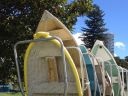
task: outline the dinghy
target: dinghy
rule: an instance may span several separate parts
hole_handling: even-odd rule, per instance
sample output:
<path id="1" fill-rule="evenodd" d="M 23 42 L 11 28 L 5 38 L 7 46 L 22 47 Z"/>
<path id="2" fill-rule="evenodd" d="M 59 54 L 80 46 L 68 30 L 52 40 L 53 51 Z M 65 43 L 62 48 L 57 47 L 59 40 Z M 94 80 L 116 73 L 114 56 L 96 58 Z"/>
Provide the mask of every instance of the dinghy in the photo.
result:
<path id="1" fill-rule="evenodd" d="M 64 24 L 49 12 L 47 11 L 45 11 L 38 25 L 36 32 L 43 31 L 48 32 L 51 36 L 55 36 L 59 37 L 62 41 L 64 45 L 67 49 L 74 62 L 76 67 L 79 74 L 79 76 L 81 80 L 82 86 L 84 86 L 85 85 L 85 87 L 87 87 L 85 91 L 84 88 L 82 87 L 84 89 L 82 89 L 87 96 L 90 96 L 91 92 L 90 91 L 90 87 L 87 85 L 89 84 L 86 85 L 87 82 L 88 83 L 89 79 L 88 81 L 88 76 L 86 72 L 86 67 L 85 68 L 81 67 L 83 63 L 82 61 L 81 63 L 81 56 L 80 51 L 78 45 L 75 40 L 71 33 Z M 84 77 L 84 79 L 82 74 L 86 75 Z M 85 71 L 82 72 L 82 70 L 85 70 Z M 82 83 L 86 83 L 84 84 Z"/>
<path id="2" fill-rule="evenodd" d="M 128 70 L 124 68 L 123 69 L 120 65 L 118 68 L 119 68 L 121 76 L 122 84 L 121 92 L 122 96 L 127 96 L 128 94 L 128 86 L 127 88 L 128 84 Z"/>
<path id="3" fill-rule="evenodd" d="M 125 95 L 128 96 L 128 69 L 124 69 L 124 87 Z"/>
<path id="4" fill-rule="evenodd" d="M 80 45 L 80 48 L 82 52 L 84 59 L 86 65 L 85 65 L 87 68 L 88 75 L 90 83 L 91 92 L 92 96 L 101 96 L 101 92 L 100 87 L 98 80 L 98 78 L 96 72 L 94 61 L 94 58 L 92 58 L 87 49 L 84 45 Z M 100 78 L 103 76 L 99 74 L 97 74 L 101 77 Z"/>
<path id="5" fill-rule="evenodd" d="M 105 69 L 108 73 L 110 77 L 111 75 L 111 79 L 113 91 L 113 95 L 116 96 L 121 96 L 121 80 L 120 75 L 117 64 L 116 63 L 113 57 L 106 47 L 104 45 L 102 41 L 97 40 L 94 45 L 91 51 L 91 52 L 94 56 L 103 60 L 105 68 Z"/>
<path id="6" fill-rule="evenodd" d="M 95 64 L 94 62 L 96 69 L 95 67 L 97 75 L 100 87 L 102 91 L 102 95 L 105 96 L 111 96 L 112 94 L 113 89 L 112 91 L 112 85 L 111 78 L 107 71 L 105 69 L 103 61 L 97 58 L 96 60 L 95 58 Z"/>
<path id="7" fill-rule="evenodd" d="M 37 32 L 41 31 L 45 32 L 49 32 L 51 36 L 56 36 L 60 38 L 61 38 L 61 39 L 63 42 L 65 47 L 70 46 L 77 46 L 77 44 L 71 33 L 67 28 L 59 19 L 54 16 L 49 12 L 46 10 L 45 10 L 39 23 L 37 27 L 36 33 Z"/>
<path id="8" fill-rule="evenodd" d="M 27 49 L 25 54 L 24 67 L 25 83 L 26 95 L 29 96 L 64 96 L 64 78 L 64 72 L 62 58 L 60 49 L 61 45 L 60 44 L 57 40 L 53 40 L 49 41 L 45 41 L 35 42 L 30 43 Z M 67 65 L 68 83 L 68 86 L 67 93 L 65 96 L 83 96 L 82 90 L 81 88 L 80 79 L 74 63 L 71 57 L 66 48 L 64 48 L 64 53 L 66 60 L 65 58 Z M 51 37 L 48 32 L 37 32 L 34 36 L 35 39 L 44 38 L 44 39 L 49 38 Z"/>
<path id="9" fill-rule="evenodd" d="M 125 90 L 126 96 L 128 96 L 128 70 L 126 70 L 125 73 L 126 78 L 125 79 Z"/>

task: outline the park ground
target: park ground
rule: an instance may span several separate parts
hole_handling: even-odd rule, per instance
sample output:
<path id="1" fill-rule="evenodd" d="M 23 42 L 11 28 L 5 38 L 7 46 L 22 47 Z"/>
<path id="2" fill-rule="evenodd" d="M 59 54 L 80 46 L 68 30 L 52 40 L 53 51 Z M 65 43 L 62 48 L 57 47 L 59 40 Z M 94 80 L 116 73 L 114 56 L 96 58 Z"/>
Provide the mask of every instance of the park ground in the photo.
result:
<path id="1" fill-rule="evenodd" d="M 14 93 L 4 92 L 0 92 L 0 96 L 22 96 L 21 93 Z"/>

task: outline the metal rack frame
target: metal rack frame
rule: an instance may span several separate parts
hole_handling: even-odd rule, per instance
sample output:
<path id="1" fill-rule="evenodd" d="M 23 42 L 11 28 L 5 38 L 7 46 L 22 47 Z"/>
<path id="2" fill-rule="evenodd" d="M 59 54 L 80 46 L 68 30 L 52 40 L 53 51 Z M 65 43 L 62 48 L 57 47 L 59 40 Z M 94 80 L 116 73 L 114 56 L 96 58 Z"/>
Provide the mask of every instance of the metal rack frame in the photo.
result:
<path id="1" fill-rule="evenodd" d="M 65 76 L 64 81 L 65 84 L 64 89 L 64 96 L 67 96 L 68 80 L 67 79 L 67 70 L 66 66 L 68 66 L 66 64 L 64 50 L 64 45 L 62 41 L 59 37 L 53 36 L 54 37 L 47 38 L 43 38 L 30 40 L 18 41 L 16 44 L 15 42 L 14 49 L 15 62 L 16 64 L 17 74 L 19 87 L 22 94 L 22 96 L 26 96 L 25 95 L 22 83 L 21 82 L 21 78 L 19 66 L 18 59 L 17 46 L 23 44 L 25 44 L 33 42 L 35 43 L 36 42 L 47 41 L 54 40 L 54 39 L 58 41 L 59 41 L 60 45 L 61 45 L 61 49 L 60 49 L 62 56 L 62 61 L 64 65 L 64 78 Z"/>

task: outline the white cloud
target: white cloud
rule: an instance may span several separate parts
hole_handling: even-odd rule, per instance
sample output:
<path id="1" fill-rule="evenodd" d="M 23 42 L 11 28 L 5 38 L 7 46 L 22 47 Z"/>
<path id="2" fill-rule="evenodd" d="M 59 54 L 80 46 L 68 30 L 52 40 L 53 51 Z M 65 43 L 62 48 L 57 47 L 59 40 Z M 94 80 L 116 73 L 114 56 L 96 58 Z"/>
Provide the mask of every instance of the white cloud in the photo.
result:
<path id="1" fill-rule="evenodd" d="M 115 47 L 121 49 L 125 49 L 126 45 L 122 42 L 115 42 L 114 45 Z"/>
<path id="2" fill-rule="evenodd" d="M 79 38 L 81 35 L 81 33 L 77 33 L 72 35 L 74 36 L 74 37 L 78 44 L 78 45 L 83 44 L 84 44 L 83 41 L 82 42 L 80 38 Z"/>
<path id="3" fill-rule="evenodd" d="M 118 56 L 115 52 L 114 55 L 114 57 L 117 57 Z"/>

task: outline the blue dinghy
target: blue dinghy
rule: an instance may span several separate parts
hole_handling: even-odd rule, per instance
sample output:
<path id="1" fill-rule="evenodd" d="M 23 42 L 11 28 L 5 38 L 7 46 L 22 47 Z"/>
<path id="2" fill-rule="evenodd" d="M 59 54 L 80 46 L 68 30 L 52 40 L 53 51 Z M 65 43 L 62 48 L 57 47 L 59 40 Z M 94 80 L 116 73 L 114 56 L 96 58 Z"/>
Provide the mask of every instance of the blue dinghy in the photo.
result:
<path id="1" fill-rule="evenodd" d="M 101 96 L 101 93 L 99 85 L 97 78 L 96 71 L 95 70 L 95 66 L 94 68 L 93 63 L 90 58 L 89 54 L 88 53 L 87 55 L 88 51 L 84 45 L 80 45 L 80 48 L 82 52 L 84 59 L 87 69 L 89 79 L 90 83 L 91 92 L 92 96 Z"/>

